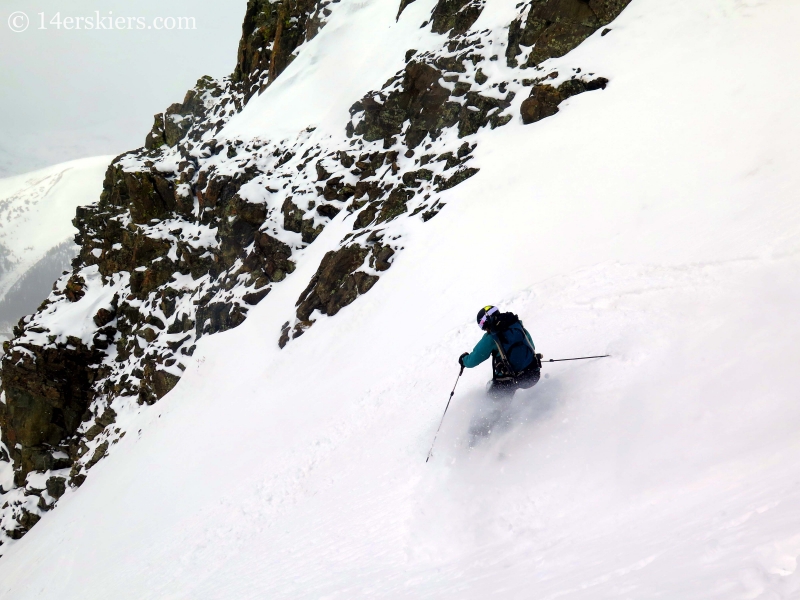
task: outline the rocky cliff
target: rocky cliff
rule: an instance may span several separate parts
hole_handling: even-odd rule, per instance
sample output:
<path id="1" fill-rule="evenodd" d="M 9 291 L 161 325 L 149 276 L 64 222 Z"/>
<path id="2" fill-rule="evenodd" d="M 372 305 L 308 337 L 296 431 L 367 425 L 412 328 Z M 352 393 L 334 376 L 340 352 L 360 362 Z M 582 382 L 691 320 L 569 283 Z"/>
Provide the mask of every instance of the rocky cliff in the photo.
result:
<path id="1" fill-rule="evenodd" d="M 478 174 L 480 167 L 473 158 L 479 129 L 502 127 L 516 117 L 529 124 L 556 113 L 561 101 L 575 94 L 604 88 L 609 82 L 596 74 L 558 73 L 541 62 L 564 55 L 613 20 L 630 0 L 536 0 L 518 5 L 517 17 L 501 29 L 473 29 L 485 6 L 480 0 L 440 0 L 424 25 L 442 36 L 438 51 L 405 50 L 405 65 L 380 88 L 353 99 L 349 120 L 343 116 L 340 137 L 320 136 L 310 127 L 289 140 L 220 136 L 227 122 L 276 79 L 340 6 L 337 1 L 249 0 L 235 72 L 221 82 L 203 77 L 180 103 L 158 115 L 143 147 L 117 157 L 109 167 L 98 203 L 78 209 L 74 221 L 81 252 L 36 313 L 19 321 L 2 357 L 1 458 L 13 468 L 13 487 L 3 490 L 0 524 L 8 538 L 19 539 L 69 488 L 81 486 L 91 468 L 127 433 L 118 423 L 120 414 L 157 402 L 177 384 L 200 337 L 233 328 L 245 321 L 248 311 L 295 269 L 298 251 L 313 243 L 333 219 L 345 219 L 350 229 L 322 259 L 274 342 L 282 347 L 307 332 L 317 319 L 333 315 L 376 284 L 404 246 L 402 222 L 407 219 L 430 220 L 444 208 L 439 194 Z M 400 19 L 411 2 L 404 0 L 397 10 Z"/>

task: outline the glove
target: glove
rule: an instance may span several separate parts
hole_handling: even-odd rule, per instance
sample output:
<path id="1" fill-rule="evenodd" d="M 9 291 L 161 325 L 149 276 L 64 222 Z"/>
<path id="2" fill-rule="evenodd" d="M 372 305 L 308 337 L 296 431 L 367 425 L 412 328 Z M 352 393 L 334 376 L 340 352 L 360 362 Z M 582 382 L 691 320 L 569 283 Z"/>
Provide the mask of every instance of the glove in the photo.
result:
<path id="1" fill-rule="evenodd" d="M 463 368 L 465 367 L 464 362 L 465 357 L 469 356 L 469 354 L 470 353 L 466 352 L 459 357 L 458 361 L 460 366 Z"/>

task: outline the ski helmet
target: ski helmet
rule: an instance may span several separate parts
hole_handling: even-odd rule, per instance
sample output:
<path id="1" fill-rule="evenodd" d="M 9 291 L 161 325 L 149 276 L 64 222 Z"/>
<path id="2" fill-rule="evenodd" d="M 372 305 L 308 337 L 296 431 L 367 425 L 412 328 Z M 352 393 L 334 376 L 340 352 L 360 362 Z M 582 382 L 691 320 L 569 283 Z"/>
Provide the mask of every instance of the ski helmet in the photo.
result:
<path id="1" fill-rule="evenodd" d="M 479 326 L 482 330 L 485 330 L 487 325 L 493 320 L 492 316 L 498 312 L 498 308 L 492 305 L 488 305 L 480 309 L 477 316 L 477 322 Z"/>

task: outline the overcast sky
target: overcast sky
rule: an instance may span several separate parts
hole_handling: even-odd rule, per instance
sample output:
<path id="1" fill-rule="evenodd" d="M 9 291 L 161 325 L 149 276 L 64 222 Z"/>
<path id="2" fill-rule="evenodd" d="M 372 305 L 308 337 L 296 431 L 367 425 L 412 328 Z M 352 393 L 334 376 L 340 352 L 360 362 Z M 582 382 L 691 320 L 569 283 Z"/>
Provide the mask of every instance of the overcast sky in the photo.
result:
<path id="1" fill-rule="evenodd" d="M 232 73 L 247 0 L 67 0 L 2 0 L 0 19 L 0 178 L 76 158 L 105 154 L 116 154 L 142 145 L 156 113 L 164 110 L 170 103 L 182 101 L 184 94 L 202 74 L 221 77 Z M 177 17 L 193 17 L 196 28 L 179 30 Z M 27 30 L 12 32 L 13 27 L 22 28 L 27 21 Z"/>

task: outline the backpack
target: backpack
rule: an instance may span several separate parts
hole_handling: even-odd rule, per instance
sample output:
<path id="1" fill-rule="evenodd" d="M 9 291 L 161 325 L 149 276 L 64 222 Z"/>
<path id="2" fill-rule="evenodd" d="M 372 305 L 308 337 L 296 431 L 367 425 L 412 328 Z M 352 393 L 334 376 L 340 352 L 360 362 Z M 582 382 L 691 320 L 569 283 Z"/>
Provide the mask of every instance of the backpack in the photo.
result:
<path id="1" fill-rule="evenodd" d="M 513 377 L 518 375 L 533 364 L 536 360 L 535 351 L 533 346 L 525 333 L 522 323 L 514 313 L 501 313 L 496 318 L 493 324 L 491 334 L 495 342 L 499 359 L 494 372 L 500 375 L 498 367 L 504 367 L 505 375 Z"/>

